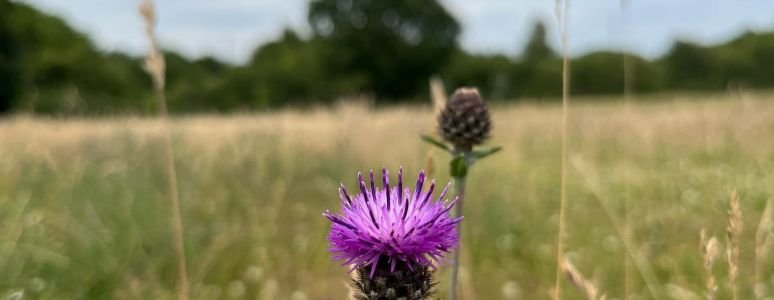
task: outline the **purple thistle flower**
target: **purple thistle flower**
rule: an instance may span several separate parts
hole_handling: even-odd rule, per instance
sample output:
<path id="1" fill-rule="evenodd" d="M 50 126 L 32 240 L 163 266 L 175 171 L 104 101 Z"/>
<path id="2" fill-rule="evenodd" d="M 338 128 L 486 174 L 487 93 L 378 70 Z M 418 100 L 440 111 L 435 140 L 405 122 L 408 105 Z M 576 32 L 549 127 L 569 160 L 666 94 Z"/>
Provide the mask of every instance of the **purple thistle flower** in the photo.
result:
<path id="1" fill-rule="evenodd" d="M 362 175 L 358 173 L 358 180 L 361 192 L 351 197 L 342 183 L 339 192 L 343 208 L 342 214 L 336 214 L 326 211 L 323 215 L 331 221 L 332 225 L 328 238 L 330 245 L 329 249 L 334 259 L 343 261 L 344 265 L 353 264 L 352 270 L 370 268 L 370 277 L 373 278 L 378 264 L 388 264 L 380 267 L 386 269 L 389 264 L 389 272 L 395 272 L 396 265 L 410 269 L 432 267 L 441 263 L 446 253 L 458 247 L 459 241 L 456 225 L 462 218 L 452 218 L 449 212 L 457 201 L 442 201 L 448 187 L 444 188 L 438 198 L 431 197 L 435 186 L 434 180 L 427 191 L 422 191 L 425 180 L 424 170 L 420 172 L 414 190 L 402 185 L 402 167 L 398 174 L 397 186 L 390 188 L 389 174 L 386 168 L 382 170 L 382 188 L 377 188 L 374 183 L 374 172 L 370 171 L 370 190 L 366 185 Z"/>

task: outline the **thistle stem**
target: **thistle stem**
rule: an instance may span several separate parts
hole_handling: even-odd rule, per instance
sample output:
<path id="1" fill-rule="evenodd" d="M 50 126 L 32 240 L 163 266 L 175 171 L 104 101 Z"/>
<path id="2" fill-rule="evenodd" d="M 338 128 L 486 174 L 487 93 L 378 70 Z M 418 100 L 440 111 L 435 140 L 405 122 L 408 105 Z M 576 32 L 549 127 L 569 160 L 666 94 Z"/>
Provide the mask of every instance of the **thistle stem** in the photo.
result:
<path id="1" fill-rule="evenodd" d="M 452 269 L 450 277 L 450 281 L 449 300 L 457 300 L 457 290 L 456 290 L 460 259 L 460 252 L 462 245 L 462 232 L 461 223 L 457 224 L 458 235 L 460 242 L 460 247 L 454 252 L 452 265 Z M 456 218 L 463 215 L 463 209 L 466 175 L 461 177 L 453 177 L 453 189 L 454 193 L 458 198 L 456 205 L 455 203 L 454 217 Z M 468 157 L 469 152 L 468 151 L 460 153 L 465 157 Z"/>

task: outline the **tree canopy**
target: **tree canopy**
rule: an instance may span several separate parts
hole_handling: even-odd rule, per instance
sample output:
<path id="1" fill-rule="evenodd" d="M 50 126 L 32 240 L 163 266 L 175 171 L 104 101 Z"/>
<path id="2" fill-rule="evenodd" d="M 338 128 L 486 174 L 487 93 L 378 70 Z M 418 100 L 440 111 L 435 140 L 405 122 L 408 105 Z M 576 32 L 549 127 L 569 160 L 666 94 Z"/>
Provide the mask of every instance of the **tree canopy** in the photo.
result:
<path id="1" fill-rule="evenodd" d="M 354 78 L 352 88 L 370 92 L 383 97 L 392 98 L 402 98 L 414 96 L 424 84 L 427 78 L 438 71 L 446 62 L 456 46 L 456 41 L 460 31 L 460 26 L 448 12 L 435 0 L 317 0 L 310 3 L 309 22 L 316 38 L 321 39 L 321 50 L 326 58 L 327 66 L 331 72 Z"/>
<path id="2" fill-rule="evenodd" d="M 537 22 L 534 26 L 527 44 L 525 48 L 523 56 L 525 60 L 531 60 L 529 61 L 540 60 L 557 56 L 553 51 L 548 44 L 547 39 L 547 31 L 545 25 L 541 22 Z"/>
<path id="3" fill-rule="evenodd" d="M 313 33 L 305 37 L 287 29 L 278 39 L 258 47 L 247 64 L 231 65 L 210 57 L 191 59 L 170 51 L 166 52 L 169 102 L 172 112 L 221 112 L 255 110 L 284 106 L 331 102 L 340 97 L 365 94 L 374 96 L 378 104 L 425 98 L 427 79 L 433 75 L 440 75 L 449 87 L 475 85 L 490 99 L 553 98 L 561 93 L 561 60 L 547 43 L 551 34 L 542 23 L 535 23 L 530 39 L 521 52 L 495 55 L 473 54 L 457 46 L 461 25 L 435 0 L 315 0 L 310 3 L 308 21 Z M 6 0 L 0 0 L 0 114 L 17 111 L 56 114 L 146 113 L 154 110 L 149 79 L 140 66 L 141 58 L 101 51 L 83 34 L 73 29 L 60 18 L 42 13 L 27 5 Z M 662 58 L 650 61 L 627 53 L 631 68 L 630 91 L 642 93 L 675 90 L 720 90 L 732 85 L 759 88 L 774 87 L 774 69 L 770 64 L 774 59 L 774 33 L 747 33 L 724 44 L 708 46 L 682 41 L 676 43 Z M 572 93 L 581 94 L 617 94 L 623 91 L 623 53 L 597 52 L 572 59 Z"/>

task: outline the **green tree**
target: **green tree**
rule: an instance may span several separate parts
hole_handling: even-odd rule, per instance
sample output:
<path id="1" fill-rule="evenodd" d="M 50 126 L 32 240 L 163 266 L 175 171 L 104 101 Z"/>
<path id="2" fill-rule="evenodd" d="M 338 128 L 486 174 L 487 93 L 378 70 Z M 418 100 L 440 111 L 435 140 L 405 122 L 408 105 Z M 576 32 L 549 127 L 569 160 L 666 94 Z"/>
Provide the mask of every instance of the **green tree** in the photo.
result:
<path id="1" fill-rule="evenodd" d="M 486 98 L 502 99 L 508 97 L 508 87 L 510 76 L 510 69 L 513 63 L 509 58 L 501 55 L 473 55 L 461 50 L 456 50 L 445 67 L 442 70 L 440 74 L 448 87 L 471 86 L 477 86 Z"/>
<path id="2" fill-rule="evenodd" d="M 197 103 L 197 105 L 220 111 L 257 109 L 294 104 L 314 102 L 331 99 L 337 94 L 335 90 L 336 82 L 341 80 L 342 75 L 328 72 L 323 61 L 325 57 L 319 54 L 320 40 L 303 40 L 294 31 L 286 30 L 280 39 L 266 44 L 256 49 L 247 65 L 234 68 L 226 71 L 214 88 L 206 93 L 210 99 L 205 103 Z"/>
<path id="3" fill-rule="evenodd" d="M 323 55 L 328 61 L 328 67 L 331 74 L 347 76 L 363 82 L 360 86 L 353 86 L 351 92 L 370 91 L 381 97 L 398 98 L 414 96 L 420 89 L 425 87 L 427 78 L 438 71 L 447 61 L 452 52 L 456 47 L 456 40 L 460 30 L 459 23 L 435 0 L 314 0 L 310 5 L 308 19 L 315 36 L 323 41 Z"/>
<path id="4" fill-rule="evenodd" d="M 60 18 L 42 13 L 27 5 L 14 2 L 0 2 L 4 6 L 2 22 L 4 30 L 10 38 L 9 44 L 20 50 L 14 57 L 11 65 L 16 64 L 19 69 L 13 76 L 11 82 L 16 90 L 22 91 L 13 105 L 18 109 L 22 108 L 44 113 L 103 112 L 125 111 L 137 106 L 142 84 L 141 70 L 137 60 L 121 54 L 108 54 L 98 51 L 86 36 L 76 31 Z"/>
<path id="5" fill-rule="evenodd" d="M 556 57 L 556 55 L 547 43 L 547 35 L 546 26 L 541 22 L 537 22 L 534 26 L 528 42 L 524 50 L 523 55 L 524 59 L 530 61 L 547 59 Z"/>
<path id="6" fill-rule="evenodd" d="M 685 42 L 677 42 L 662 60 L 665 72 L 665 86 L 674 89 L 701 89 L 724 88 L 725 85 L 719 77 L 719 69 L 718 60 L 708 48 Z"/>
<path id="7" fill-rule="evenodd" d="M 512 96 L 525 97 L 532 97 L 540 99 L 547 97 L 554 98 L 561 95 L 562 79 L 562 66 L 561 59 L 557 58 L 546 59 L 523 62 L 515 65 L 512 69 Z"/>
<path id="8" fill-rule="evenodd" d="M 749 32 L 725 44 L 712 48 L 714 56 L 718 58 L 720 66 L 718 67 L 722 73 L 721 81 L 731 84 L 735 84 L 750 87 L 768 87 L 772 85 L 774 76 L 774 68 L 771 67 L 771 63 L 774 62 L 774 33 L 759 33 Z"/>
<path id="9" fill-rule="evenodd" d="M 561 61 L 549 46 L 547 40 L 548 39 L 546 27 L 542 22 L 536 22 L 531 32 L 530 37 L 522 53 L 520 63 L 514 64 L 511 68 L 511 74 L 510 95 L 513 97 L 535 97 L 539 98 L 548 97 L 554 97 L 561 94 Z"/>
<path id="10" fill-rule="evenodd" d="M 572 89 L 573 93 L 580 94 L 615 94 L 623 92 L 624 86 L 624 59 L 622 53 L 604 52 L 596 52 L 578 58 L 573 61 L 571 71 Z M 651 92 L 656 90 L 658 86 L 657 78 L 659 77 L 656 71 L 651 64 L 641 58 L 631 55 L 628 56 L 631 69 L 631 74 L 630 83 L 633 92 Z"/>
<path id="11" fill-rule="evenodd" d="M 17 98 L 19 86 L 18 79 L 22 73 L 18 63 L 19 59 L 19 52 L 17 47 L 15 38 L 12 34 L 8 15 L 11 9 L 11 4 L 6 0 L 0 0 L 0 114 L 6 113 L 12 109 Z"/>

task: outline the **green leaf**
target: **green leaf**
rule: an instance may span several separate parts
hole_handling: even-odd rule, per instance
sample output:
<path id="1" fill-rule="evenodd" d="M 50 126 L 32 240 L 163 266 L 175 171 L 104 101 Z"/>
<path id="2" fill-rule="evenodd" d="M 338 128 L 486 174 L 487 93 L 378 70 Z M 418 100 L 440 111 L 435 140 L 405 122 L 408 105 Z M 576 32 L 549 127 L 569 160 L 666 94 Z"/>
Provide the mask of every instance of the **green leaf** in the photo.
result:
<path id="1" fill-rule="evenodd" d="M 450 163 L 450 175 L 455 178 L 463 178 L 466 176 L 468 169 L 468 164 L 464 156 L 455 156 Z"/>
<path id="2" fill-rule="evenodd" d="M 449 146 L 431 136 L 427 135 L 421 135 L 420 137 L 421 139 L 429 144 L 433 145 L 444 150 L 448 152 L 451 152 L 452 150 Z"/>
<path id="3" fill-rule="evenodd" d="M 473 151 L 471 153 L 475 160 L 479 160 L 486 157 L 496 153 L 502 150 L 502 146 L 496 146 L 494 147 L 481 149 L 477 149 Z"/>

